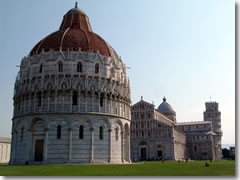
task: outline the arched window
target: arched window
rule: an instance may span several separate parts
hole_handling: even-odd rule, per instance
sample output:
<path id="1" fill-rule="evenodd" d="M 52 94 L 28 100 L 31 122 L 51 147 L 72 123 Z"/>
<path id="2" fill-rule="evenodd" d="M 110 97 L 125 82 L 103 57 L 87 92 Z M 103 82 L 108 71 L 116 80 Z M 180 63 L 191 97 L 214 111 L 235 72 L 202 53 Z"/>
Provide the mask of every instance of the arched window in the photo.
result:
<path id="1" fill-rule="evenodd" d="M 63 72 L 63 64 L 60 60 L 58 63 L 58 72 Z"/>
<path id="2" fill-rule="evenodd" d="M 99 72 L 99 64 L 96 64 L 95 67 L 95 73 L 98 74 Z"/>
<path id="3" fill-rule="evenodd" d="M 40 107 L 42 103 L 41 93 L 38 93 L 37 98 L 38 103 L 38 107 Z"/>
<path id="4" fill-rule="evenodd" d="M 57 139 L 61 139 L 61 125 L 58 125 L 57 128 Z"/>
<path id="5" fill-rule="evenodd" d="M 23 142 L 24 132 L 24 127 L 22 127 L 21 130 L 21 142 Z"/>
<path id="6" fill-rule="evenodd" d="M 103 138 L 103 128 L 104 127 L 100 126 L 99 131 L 99 139 L 102 140 Z"/>
<path id="7" fill-rule="evenodd" d="M 62 89 L 66 89 L 67 88 L 67 84 L 66 83 L 62 83 L 61 87 Z"/>
<path id="8" fill-rule="evenodd" d="M 103 107 L 103 103 L 104 99 L 103 94 L 101 94 L 100 99 L 100 107 Z"/>
<path id="9" fill-rule="evenodd" d="M 77 72 L 82 72 L 82 63 L 80 62 L 78 62 L 77 67 Z"/>
<path id="10" fill-rule="evenodd" d="M 117 127 L 115 130 L 115 135 L 116 141 L 118 141 L 118 137 L 119 131 Z"/>
<path id="11" fill-rule="evenodd" d="M 78 103 L 78 94 L 75 90 L 73 93 L 72 100 L 72 105 L 77 105 Z"/>
<path id="12" fill-rule="evenodd" d="M 43 67 L 42 63 L 41 65 L 40 63 L 39 73 L 42 73 Z"/>
<path id="13" fill-rule="evenodd" d="M 79 130 L 79 139 L 83 139 L 84 137 L 84 129 L 83 125 L 80 125 Z"/>

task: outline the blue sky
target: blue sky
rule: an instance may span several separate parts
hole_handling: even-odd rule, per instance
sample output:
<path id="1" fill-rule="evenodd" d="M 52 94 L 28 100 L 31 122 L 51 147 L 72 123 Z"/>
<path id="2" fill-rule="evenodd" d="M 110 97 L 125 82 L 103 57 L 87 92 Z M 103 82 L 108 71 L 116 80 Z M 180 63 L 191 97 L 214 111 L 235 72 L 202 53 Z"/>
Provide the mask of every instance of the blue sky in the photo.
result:
<path id="1" fill-rule="evenodd" d="M 228 0 L 130 0 L 114 1 L 108 0 L 80 0 L 77 5 L 88 15 L 93 30 L 108 42 L 113 47 L 129 69 L 127 71 L 131 83 L 132 103 L 137 103 L 142 95 L 145 101 L 154 102 L 156 109 L 162 101 L 163 95 L 176 111 L 178 122 L 187 121 L 198 121 L 203 120 L 204 102 L 211 100 L 219 102 L 219 108 L 222 113 L 222 124 L 223 134 L 222 144 L 234 144 L 235 140 L 235 36 L 234 14 L 235 2 Z M 45 0 L 37 1 L 24 0 L 18 1 L 9 0 L 0 2 L 0 40 L 1 58 L 0 81 L 1 85 L 0 102 L 0 136 L 10 136 L 12 112 L 13 111 L 12 100 L 14 83 L 18 68 L 15 66 L 20 64 L 22 57 L 27 56 L 33 46 L 44 37 L 58 29 L 65 13 L 74 6 L 75 0 L 64 0 L 60 1 L 54 0 L 49 1 Z"/>

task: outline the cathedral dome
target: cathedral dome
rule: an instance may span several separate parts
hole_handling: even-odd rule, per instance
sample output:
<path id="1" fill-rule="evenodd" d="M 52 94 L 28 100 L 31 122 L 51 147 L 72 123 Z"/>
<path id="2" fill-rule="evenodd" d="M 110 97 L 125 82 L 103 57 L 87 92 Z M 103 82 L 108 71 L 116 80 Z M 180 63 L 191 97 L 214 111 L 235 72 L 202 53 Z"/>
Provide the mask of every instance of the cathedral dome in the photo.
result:
<path id="1" fill-rule="evenodd" d="M 89 51 L 94 53 L 98 52 L 102 55 L 114 58 L 118 57 L 116 53 L 113 48 L 98 35 L 92 31 L 89 21 L 88 17 L 82 10 L 78 8 L 76 3 L 74 8 L 70 9 L 64 16 L 60 27 L 58 31 L 54 32 L 43 39 L 34 46 L 30 53 L 30 56 L 37 54 L 39 54 L 43 51 L 47 52 L 47 51 L 51 50 L 58 51 L 82 51 L 84 52 Z"/>
<path id="2" fill-rule="evenodd" d="M 163 101 L 159 106 L 158 109 L 159 112 L 164 113 L 173 113 L 171 112 L 175 113 L 175 112 L 171 106 L 171 105 L 166 102 L 166 98 L 164 96 Z"/>

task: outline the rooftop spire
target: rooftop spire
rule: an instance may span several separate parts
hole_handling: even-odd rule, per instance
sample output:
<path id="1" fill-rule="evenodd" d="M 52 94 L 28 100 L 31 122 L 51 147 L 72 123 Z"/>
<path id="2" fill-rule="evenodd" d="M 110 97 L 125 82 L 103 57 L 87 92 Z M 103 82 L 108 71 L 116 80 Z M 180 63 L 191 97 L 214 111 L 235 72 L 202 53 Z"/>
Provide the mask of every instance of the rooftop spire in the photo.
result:
<path id="1" fill-rule="evenodd" d="M 164 95 L 163 101 L 166 102 L 166 99 Z"/>
<path id="2" fill-rule="evenodd" d="M 75 4 L 75 8 L 78 8 L 78 4 L 76 0 Z"/>

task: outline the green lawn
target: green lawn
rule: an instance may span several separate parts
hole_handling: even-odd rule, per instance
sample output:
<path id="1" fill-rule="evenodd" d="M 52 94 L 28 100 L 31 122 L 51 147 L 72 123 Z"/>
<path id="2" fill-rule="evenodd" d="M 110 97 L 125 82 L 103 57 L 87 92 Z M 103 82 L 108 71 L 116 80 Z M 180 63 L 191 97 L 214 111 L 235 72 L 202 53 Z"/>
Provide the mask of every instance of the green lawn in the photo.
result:
<path id="1" fill-rule="evenodd" d="M 155 161 L 151 162 L 139 163 L 134 164 L 112 165 L 25 165 L 11 166 L 2 164 L 0 167 L 0 176 L 235 176 L 235 161 L 217 161 L 207 162 L 211 165 L 209 167 L 205 167 L 205 161 L 195 161 L 185 162 L 165 161 L 164 163 L 160 161 Z"/>

